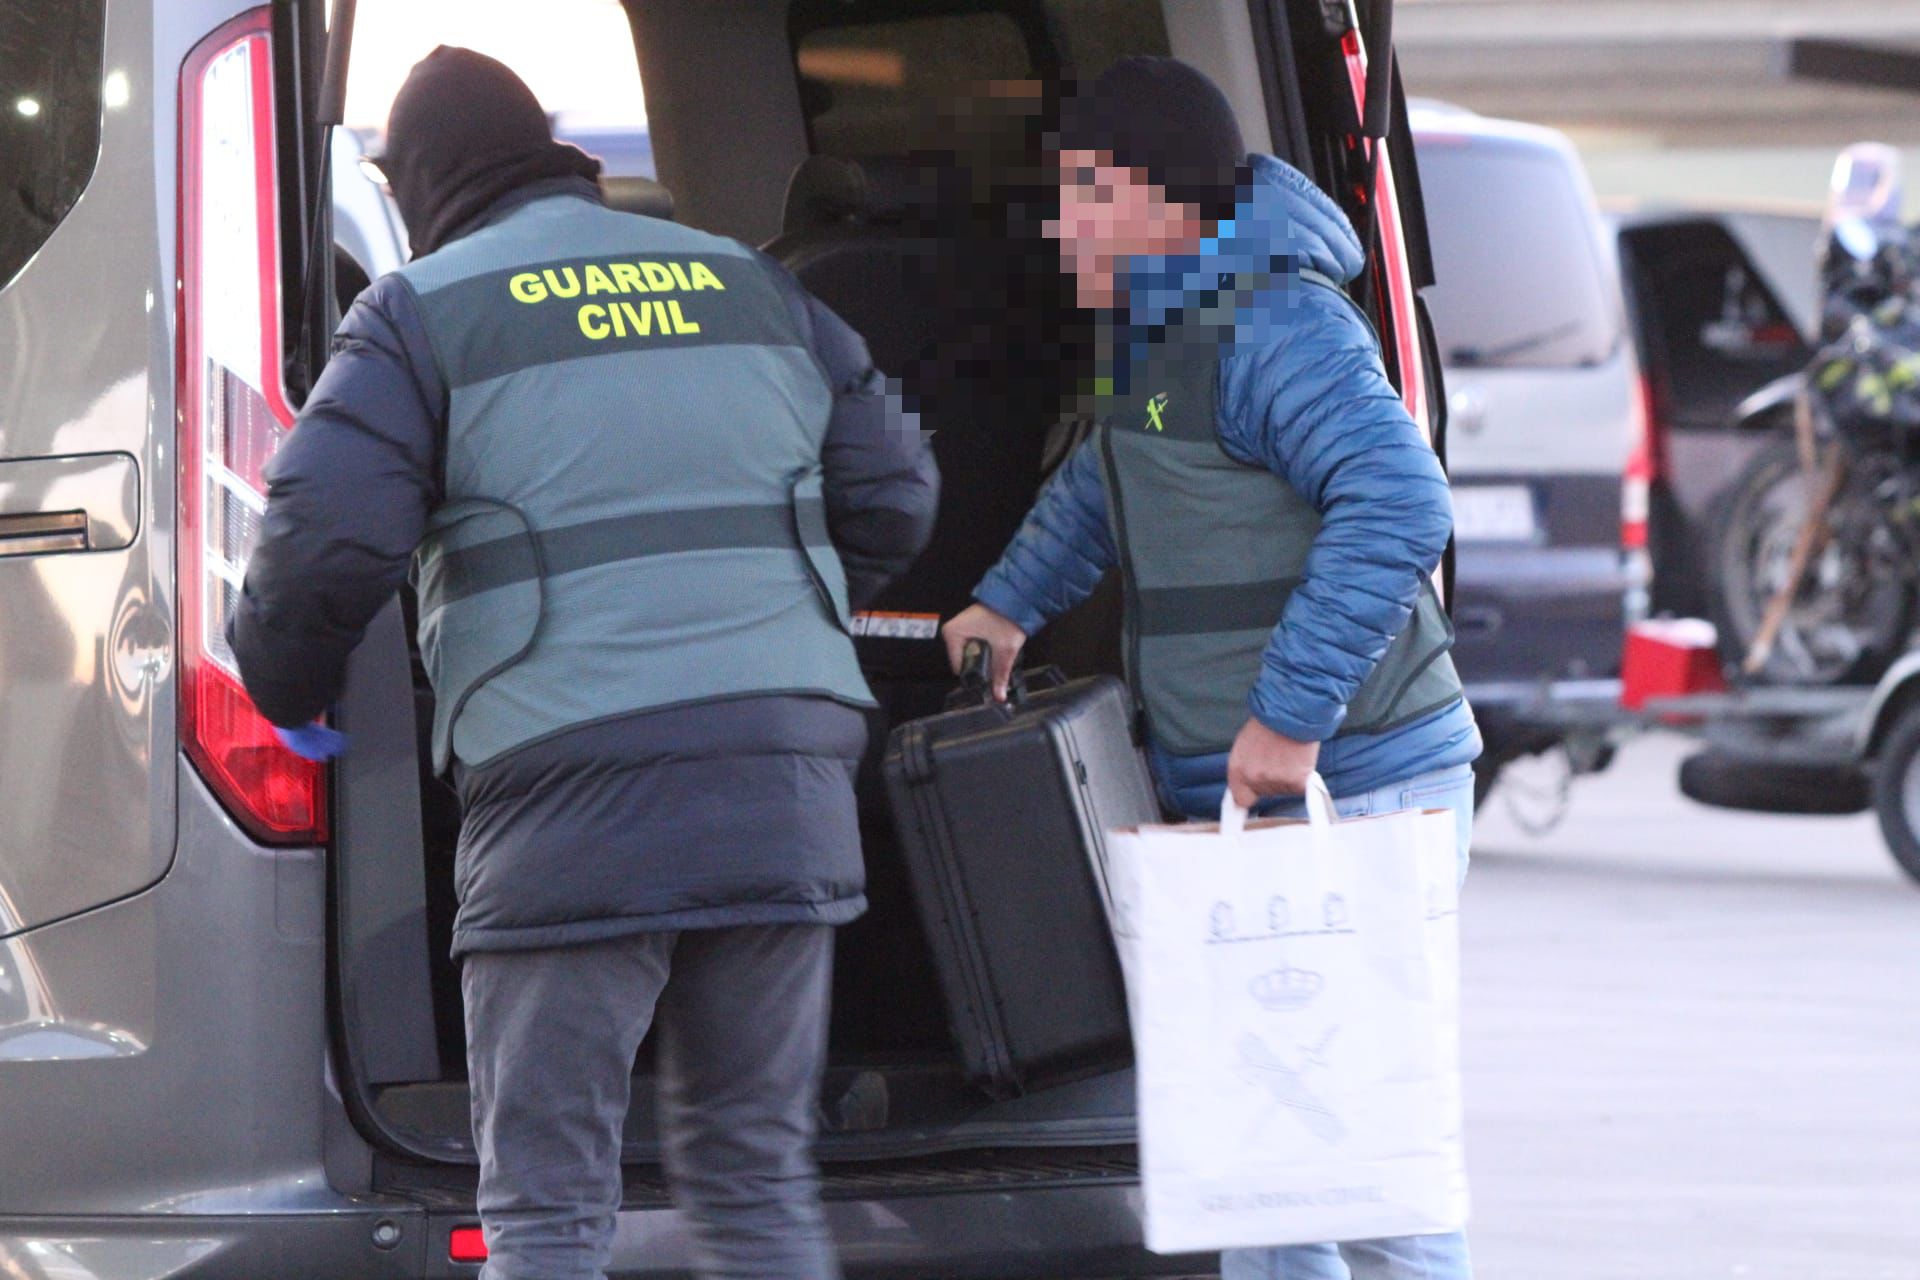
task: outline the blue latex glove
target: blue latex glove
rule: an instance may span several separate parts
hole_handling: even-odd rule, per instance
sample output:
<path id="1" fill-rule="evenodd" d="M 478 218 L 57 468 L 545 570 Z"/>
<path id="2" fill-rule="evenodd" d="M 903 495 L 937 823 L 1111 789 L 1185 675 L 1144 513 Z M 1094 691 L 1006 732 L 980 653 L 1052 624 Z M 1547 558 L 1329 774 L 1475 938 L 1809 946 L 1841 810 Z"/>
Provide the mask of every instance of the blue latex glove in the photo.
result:
<path id="1" fill-rule="evenodd" d="M 291 729 L 274 726 L 275 734 L 287 749 L 307 760 L 317 762 L 329 761 L 345 752 L 348 742 L 346 735 L 316 722 L 305 726 Z"/>

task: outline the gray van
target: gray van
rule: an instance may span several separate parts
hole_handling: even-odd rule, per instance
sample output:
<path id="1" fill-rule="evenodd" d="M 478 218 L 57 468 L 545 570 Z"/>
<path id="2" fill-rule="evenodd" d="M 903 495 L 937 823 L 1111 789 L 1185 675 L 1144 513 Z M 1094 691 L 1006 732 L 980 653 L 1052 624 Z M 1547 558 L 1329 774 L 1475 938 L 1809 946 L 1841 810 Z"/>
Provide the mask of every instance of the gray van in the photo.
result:
<path id="1" fill-rule="evenodd" d="M 221 634 L 263 506 L 262 467 L 287 435 L 337 314 L 319 100 L 326 43 L 318 0 L 0 0 L 0 599 L 0 1276 L 281 1280 L 472 1275 L 481 1259 L 458 990 L 447 956 L 455 811 L 420 761 L 418 684 L 400 600 L 372 626 L 334 716 L 355 748 L 330 770 L 285 755 L 243 694 Z M 1423 422 L 1443 397 L 1415 292 L 1431 281 L 1403 107 L 1385 57 L 1366 67 L 1361 49 L 1386 9 L 1300 0 L 630 0 L 651 139 L 679 219 L 770 246 L 864 329 L 886 366 L 912 379 L 918 339 L 959 306 L 987 339 L 1010 329 L 958 224 L 995 226 L 1023 280 L 1052 280 L 1044 250 L 1013 238 L 1034 212 L 909 168 L 957 119 L 935 96 L 985 84 L 948 149 L 977 155 L 987 110 L 1028 110 L 1040 87 L 1135 52 L 1174 52 L 1225 85 L 1251 145 L 1291 158 L 1373 229 L 1374 265 L 1358 298 L 1380 321 L 1390 370 Z M 821 1148 L 832 1225 L 851 1274 L 875 1277 L 1127 1276 L 1212 1273 L 1213 1259 L 1154 1258 L 1140 1247 L 1132 1082 L 1124 1071 L 997 1101 L 961 1078 L 912 910 L 879 823 L 870 838 L 873 912 L 843 936 Z M 684 1274 L 689 1250 L 658 1173 L 642 1051 L 614 1268 L 621 1277 Z M 1042 479 L 1038 446 L 1003 465 L 953 466 L 945 528 L 964 536 L 974 512 L 1022 511 Z M 970 425 L 1001 421 L 927 383 L 922 410 L 964 452 Z M 1351 148 L 1392 129 L 1377 166 Z M 1054 415 L 1029 408 L 1014 423 L 1043 434 Z M 1355 192 L 1371 181 L 1382 197 L 1365 217 Z M 1032 403 L 1025 382 L 994 403 Z"/>
<path id="2" fill-rule="evenodd" d="M 1611 246 L 1578 155 L 1559 132 L 1420 102 L 1412 118 L 1439 280 L 1429 296 L 1449 393 L 1449 459 L 1453 476 L 1457 540 L 1456 659 L 1488 744 L 1478 774 L 1484 789 L 1507 760 L 1554 744 L 1554 714 L 1573 703 L 1616 703 L 1625 624 L 1647 604 L 1647 476 L 1642 466 L 1647 428 L 1643 390 Z"/>

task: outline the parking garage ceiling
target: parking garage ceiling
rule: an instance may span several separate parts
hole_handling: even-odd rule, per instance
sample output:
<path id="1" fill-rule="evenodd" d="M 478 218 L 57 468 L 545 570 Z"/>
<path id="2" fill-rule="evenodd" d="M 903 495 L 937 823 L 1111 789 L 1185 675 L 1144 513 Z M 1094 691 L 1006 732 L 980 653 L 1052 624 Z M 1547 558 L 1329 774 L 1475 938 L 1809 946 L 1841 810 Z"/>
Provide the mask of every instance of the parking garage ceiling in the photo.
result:
<path id="1" fill-rule="evenodd" d="M 1398 0 L 1394 25 L 1407 85 L 1414 96 L 1441 98 L 1488 113 L 1552 124 L 1591 144 L 1668 148 L 1826 146 L 1868 137 L 1903 146 L 1920 145 L 1920 0 L 1418 0 Z M 1907 85 L 1905 90 L 1837 83 L 1788 74 L 1797 48 L 1801 64 Z"/>

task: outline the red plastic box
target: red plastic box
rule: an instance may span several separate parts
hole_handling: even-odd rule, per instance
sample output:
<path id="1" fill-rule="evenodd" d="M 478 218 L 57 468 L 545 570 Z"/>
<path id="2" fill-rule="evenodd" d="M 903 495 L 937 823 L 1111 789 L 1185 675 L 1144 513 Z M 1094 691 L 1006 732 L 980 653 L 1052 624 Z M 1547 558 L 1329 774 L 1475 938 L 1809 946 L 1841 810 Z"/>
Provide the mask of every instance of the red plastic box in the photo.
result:
<path id="1" fill-rule="evenodd" d="M 1621 701 L 1628 710 L 1639 710 L 1650 699 L 1725 691 L 1726 687 L 1714 624 L 1701 619 L 1669 619 L 1639 622 L 1628 627 L 1623 654 Z"/>

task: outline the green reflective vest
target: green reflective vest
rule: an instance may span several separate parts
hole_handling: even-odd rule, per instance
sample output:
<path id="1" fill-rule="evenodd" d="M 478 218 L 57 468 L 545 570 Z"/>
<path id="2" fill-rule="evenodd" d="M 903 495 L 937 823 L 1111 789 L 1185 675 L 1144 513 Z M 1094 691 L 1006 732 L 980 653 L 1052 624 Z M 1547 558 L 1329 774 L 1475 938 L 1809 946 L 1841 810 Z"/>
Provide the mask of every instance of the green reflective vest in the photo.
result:
<path id="1" fill-rule="evenodd" d="M 1249 716 L 1249 696 L 1260 674 L 1264 651 L 1302 575 L 1322 518 L 1281 476 L 1228 457 L 1218 442 L 1216 427 L 1220 334 L 1230 323 L 1234 298 L 1229 293 L 1219 308 L 1171 328 L 1121 390 L 1106 394 L 1091 445 L 1100 451 L 1110 522 L 1124 580 L 1127 669 L 1155 743 L 1176 756 L 1226 753 Z M 1430 580 L 1424 580 L 1408 623 L 1352 699 L 1339 735 L 1382 732 L 1441 710 L 1463 695 L 1449 652 L 1453 631 Z M 1339 287 L 1323 279 L 1296 287 Z"/>
<path id="2" fill-rule="evenodd" d="M 670 223 L 616 212 L 576 197 L 541 198 L 401 270 L 414 291 L 450 396 L 443 505 L 434 511 L 412 572 L 420 597 L 419 642 L 438 699 L 432 738 L 437 769 L 456 759 L 473 767 L 561 731 L 646 710 L 758 694 L 797 693 L 872 705 L 850 638 L 846 577 L 827 533 L 820 458 L 833 395 L 770 269 L 739 244 Z"/>

